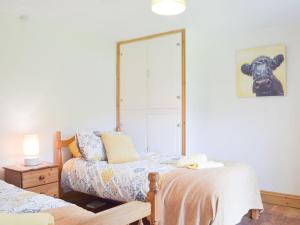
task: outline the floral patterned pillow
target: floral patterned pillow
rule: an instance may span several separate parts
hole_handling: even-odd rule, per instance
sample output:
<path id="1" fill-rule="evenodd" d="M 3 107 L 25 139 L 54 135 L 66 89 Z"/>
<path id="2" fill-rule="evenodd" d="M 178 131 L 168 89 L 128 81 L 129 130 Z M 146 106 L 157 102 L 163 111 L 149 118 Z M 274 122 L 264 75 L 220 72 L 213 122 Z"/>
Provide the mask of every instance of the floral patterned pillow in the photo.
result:
<path id="1" fill-rule="evenodd" d="M 84 159 L 90 161 L 101 161 L 106 160 L 106 157 L 104 148 L 101 139 L 92 132 L 88 132 L 84 131 L 85 132 L 77 132 L 76 136 L 80 150 L 81 153 Z"/>

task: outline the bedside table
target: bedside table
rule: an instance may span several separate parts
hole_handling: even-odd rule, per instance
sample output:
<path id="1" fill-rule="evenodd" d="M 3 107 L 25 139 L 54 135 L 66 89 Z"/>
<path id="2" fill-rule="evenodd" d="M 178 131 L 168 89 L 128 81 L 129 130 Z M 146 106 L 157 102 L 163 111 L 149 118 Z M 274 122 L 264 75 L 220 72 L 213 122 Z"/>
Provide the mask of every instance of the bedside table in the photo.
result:
<path id="1" fill-rule="evenodd" d="M 36 166 L 26 166 L 20 165 L 4 167 L 5 182 L 12 184 L 26 190 L 41 194 L 44 194 L 52 197 L 59 198 L 59 180 L 58 165 L 44 162 Z"/>

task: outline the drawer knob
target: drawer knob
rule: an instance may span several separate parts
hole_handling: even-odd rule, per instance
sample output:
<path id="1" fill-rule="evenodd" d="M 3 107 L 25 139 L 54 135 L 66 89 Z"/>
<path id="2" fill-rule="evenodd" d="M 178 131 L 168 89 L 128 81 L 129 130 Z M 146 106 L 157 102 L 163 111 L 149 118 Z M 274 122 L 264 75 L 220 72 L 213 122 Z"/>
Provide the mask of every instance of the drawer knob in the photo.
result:
<path id="1" fill-rule="evenodd" d="M 40 176 L 39 177 L 40 182 L 41 181 L 45 179 L 45 177 L 46 176 L 42 175 Z"/>

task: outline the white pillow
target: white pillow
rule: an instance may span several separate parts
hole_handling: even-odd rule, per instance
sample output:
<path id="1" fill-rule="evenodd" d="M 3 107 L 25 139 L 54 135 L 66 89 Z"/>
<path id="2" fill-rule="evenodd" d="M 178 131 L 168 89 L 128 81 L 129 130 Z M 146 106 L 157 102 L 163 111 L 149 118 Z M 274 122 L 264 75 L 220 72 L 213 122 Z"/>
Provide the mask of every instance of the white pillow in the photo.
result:
<path id="1" fill-rule="evenodd" d="M 92 161 L 101 161 L 106 160 L 106 156 L 105 152 L 101 138 L 97 136 L 92 132 L 83 131 L 81 132 L 77 132 L 76 136 L 79 148 L 82 155 L 85 160 Z"/>

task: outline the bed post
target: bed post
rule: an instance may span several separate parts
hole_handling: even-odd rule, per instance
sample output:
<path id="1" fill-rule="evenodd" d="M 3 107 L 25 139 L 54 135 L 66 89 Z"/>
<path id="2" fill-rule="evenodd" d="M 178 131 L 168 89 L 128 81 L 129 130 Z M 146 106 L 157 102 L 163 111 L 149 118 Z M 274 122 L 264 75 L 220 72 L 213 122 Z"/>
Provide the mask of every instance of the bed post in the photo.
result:
<path id="1" fill-rule="evenodd" d="M 149 193 L 148 191 L 147 198 L 150 203 L 151 203 L 151 207 L 150 224 L 153 225 L 159 225 L 159 213 L 160 215 L 159 204 L 160 201 L 159 196 L 159 184 L 158 186 L 159 178 L 159 173 L 149 173 L 148 178 L 150 183 L 149 186 Z"/>
<path id="2" fill-rule="evenodd" d="M 62 146 L 61 133 L 62 132 L 58 131 L 55 134 L 55 163 L 57 163 L 59 168 L 59 174 L 61 173 L 62 167 L 62 154 L 61 150 Z"/>
<path id="3" fill-rule="evenodd" d="M 251 209 L 250 212 L 250 218 L 253 220 L 258 220 L 260 216 L 260 210 L 256 209 Z"/>
<path id="4" fill-rule="evenodd" d="M 63 162 L 62 161 L 62 147 L 61 132 L 59 131 L 58 130 L 55 134 L 55 163 L 58 164 L 59 176 L 59 197 L 62 197 L 63 193 L 60 183 L 61 179 L 61 174 Z"/>

